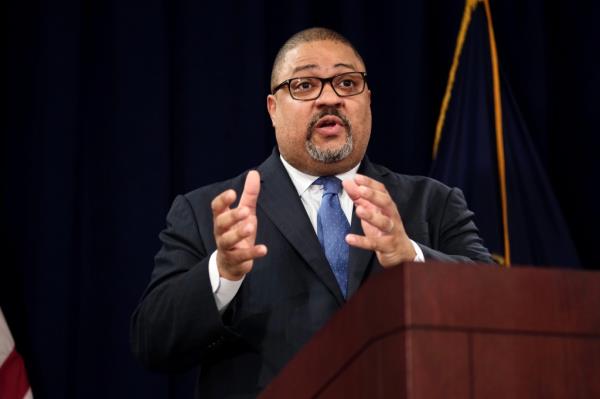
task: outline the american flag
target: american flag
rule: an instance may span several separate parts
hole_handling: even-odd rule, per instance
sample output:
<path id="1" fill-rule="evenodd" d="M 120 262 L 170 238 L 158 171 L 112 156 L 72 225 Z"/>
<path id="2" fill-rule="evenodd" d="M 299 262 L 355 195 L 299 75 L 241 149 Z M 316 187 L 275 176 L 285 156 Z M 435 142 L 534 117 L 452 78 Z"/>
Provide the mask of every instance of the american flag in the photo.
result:
<path id="1" fill-rule="evenodd" d="M 5 399 L 32 399 L 33 397 L 22 358 L 15 349 L 15 344 L 1 309 L 0 310 L 0 398 Z"/>

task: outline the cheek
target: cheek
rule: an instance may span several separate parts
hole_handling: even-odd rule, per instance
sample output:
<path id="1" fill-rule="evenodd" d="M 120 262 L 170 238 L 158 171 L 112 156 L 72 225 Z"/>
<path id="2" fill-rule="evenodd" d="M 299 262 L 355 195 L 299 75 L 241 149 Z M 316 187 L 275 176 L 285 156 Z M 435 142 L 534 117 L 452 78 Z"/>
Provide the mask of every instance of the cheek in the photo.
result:
<path id="1" fill-rule="evenodd" d="M 371 125 L 371 111 L 369 107 L 365 107 L 363 108 L 355 114 L 359 117 L 355 121 L 356 123 L 353 130 L 357 130 L 357 133 L 364 134 L 369 134 Z"/>
<path id="2" fill-rule="evenodd" d="M 358 118 L 355 120 L 355 124 L 353 126 L 353 134 L 356 147 L 359 151 L 364 151 L 368 144 L 370 138 L 371 128 L 371 113 L 369 108 L 357 114 Z"/>
<path id="3" fill-rule="evenodd" d="M 281 123 L 282 133 L 286 136 L 288 140 L 301 140 L 304 138 L 308 124 L 307 118 L 304 116 L 300 110 L 292 110 L 287 113 L 285 118 L 281 117 L 280 119 Z"/>
<path id="4" fill-rule="evenodd" d="M 306 122 L 303 122 L 302 118 L 292 111 L 286 114 L 286 117 L 279 117 L 276 129 L 276 136 L 279 147 L 280 145 L 280 150 L 290 156 L 290 152 L 295 152 L 299 148 L 303 148 L 306 132 Z"/>

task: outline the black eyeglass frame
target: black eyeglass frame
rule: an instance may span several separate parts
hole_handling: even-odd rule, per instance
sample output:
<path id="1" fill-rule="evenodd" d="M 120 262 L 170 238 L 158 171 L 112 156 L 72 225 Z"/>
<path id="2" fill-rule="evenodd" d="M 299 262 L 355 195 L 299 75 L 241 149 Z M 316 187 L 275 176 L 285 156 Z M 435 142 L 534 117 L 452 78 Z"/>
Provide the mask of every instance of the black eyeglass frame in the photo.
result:
<path id="1" fill-rule="evenodd" d="M 343 73 L 327 78 L 323 78 L 312 76 L 300 77 L 296 77 L 288 79 L 282 82 L 272 89 L 271 94 L 273 95 L 284 86 L 287 85 L 290 96 L 294 99 L 298 101 L 312 101 L 318 99 L 321 95 L 326 83 L 330 83 L 333 90 L 339 97 L 349 97 L 357 95 L 363 93 L 367 84 L 367 78 L 366 80 L 367 72 L 352 71 Z M 313 98 L 302 99 L 298 98 L 293 95 L 290 87 L 290 83 L 294 80 L 299 79 L 316 79 L 321 81 L 321 85 L 319 93 Z M 333 84 L 333 80 L 340 77 L 349 74 L 361 74 L 363 79 L 363 84 L 362 88 L 359 92 L 352 94 L 339 94 Z"/>

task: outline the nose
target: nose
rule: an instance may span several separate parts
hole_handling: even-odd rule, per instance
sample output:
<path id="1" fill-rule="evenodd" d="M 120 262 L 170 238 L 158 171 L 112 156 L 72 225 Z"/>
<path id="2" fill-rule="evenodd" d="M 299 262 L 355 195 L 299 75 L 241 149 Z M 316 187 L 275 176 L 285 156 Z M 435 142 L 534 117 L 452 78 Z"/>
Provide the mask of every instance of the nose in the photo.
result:
<path id="1" fill-rule="evenodd" d="M 331 80 L 330 82 L 325 83 L 322 91 L 320 96 L 315 100 L 317 106 L 321 106 L 325 105 L 330 106 L 332 105 L 337 106 L 341 105 L 343 101 L 343 98 L 337 95 L 333 88 Z"/>

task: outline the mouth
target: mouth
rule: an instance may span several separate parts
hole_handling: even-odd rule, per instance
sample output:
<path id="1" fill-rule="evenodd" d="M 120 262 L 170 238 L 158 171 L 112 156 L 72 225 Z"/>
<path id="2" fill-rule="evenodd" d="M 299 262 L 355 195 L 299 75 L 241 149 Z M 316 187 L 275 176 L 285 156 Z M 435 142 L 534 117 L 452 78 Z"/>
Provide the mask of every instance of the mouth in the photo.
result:
<path id="1" fill-rule="evenodd" d="M 338 117 L 333 115 L 326 115 L 318 120 L 314 127 L 314 131 L 320 135 L 327 137 L 332 136 L 337 136 L 345 131 L 345 125 L 342 120 Z"/>
<path id="2" fill-rule="evenodd" d="M 316 161 L 327 164 L 338 162 L 346 158 L 353 150 L 352 128 L 349 120 L 335 108 L 331 107 L 323 110 L 312 119 L 308 126 L 305 144 L 306 149 L 311 158 Z"/>

